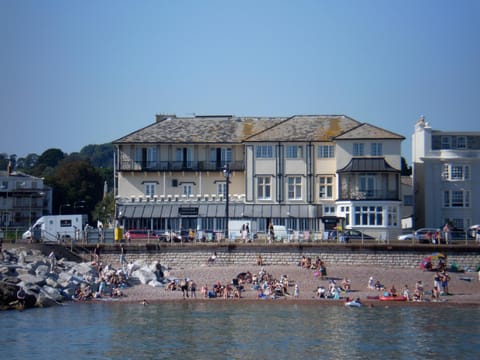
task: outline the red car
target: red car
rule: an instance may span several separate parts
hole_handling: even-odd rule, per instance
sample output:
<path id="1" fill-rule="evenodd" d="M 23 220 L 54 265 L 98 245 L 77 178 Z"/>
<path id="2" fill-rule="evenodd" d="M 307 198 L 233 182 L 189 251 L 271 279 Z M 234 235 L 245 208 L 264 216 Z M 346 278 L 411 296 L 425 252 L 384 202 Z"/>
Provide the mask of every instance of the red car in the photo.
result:
<path id="1" fill-rule="evenodd" d="M 130 229 L 132 230 L 128 230 L 125 234 L 125 238 L 127 241 L 141 239 L 151 239 L 158 240 L 159 238 L 158 234 L 156 232 L 149 230 L 144 230 Z"/>

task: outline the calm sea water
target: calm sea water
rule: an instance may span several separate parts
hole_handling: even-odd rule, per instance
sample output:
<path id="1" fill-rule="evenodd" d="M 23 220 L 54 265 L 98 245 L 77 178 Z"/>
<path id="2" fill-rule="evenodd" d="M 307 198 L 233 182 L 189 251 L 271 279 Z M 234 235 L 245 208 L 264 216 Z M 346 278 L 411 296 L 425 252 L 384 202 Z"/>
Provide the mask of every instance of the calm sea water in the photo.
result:
<path id="1" fill-rule="evenodd" d="M 472 359 L 480 356 L 480 307 L 433 306 L 429 307 L 394 307 L 353 308 L 316 304 L 301 304 L 283 301 L 231 302 L 184 302 L 147 305 L 118 303 L 78 304 L 19 312 L 11 311 L 0 313 L 0 353 L 2 359 L 230 359 L 452 359 Z"/>

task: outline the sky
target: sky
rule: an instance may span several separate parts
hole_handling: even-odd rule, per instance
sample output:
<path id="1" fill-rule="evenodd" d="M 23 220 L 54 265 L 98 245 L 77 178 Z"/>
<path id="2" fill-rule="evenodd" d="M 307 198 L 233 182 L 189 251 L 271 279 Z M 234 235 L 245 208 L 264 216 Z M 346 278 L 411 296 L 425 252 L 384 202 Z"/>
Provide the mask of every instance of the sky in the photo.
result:
<path id="1" fill-rule="evenodd" d="M 415 123 L 422 114 L 436 130 L 477 131 L 480 100 L 480 1 L 410 0 L 396 1 L 324 0 L 164 1 L 94 0 L 74 1 L 0 0 L 0 152 L 21 157 L 56 147 L 68 153 L 80 151 L 85 145 L 108 143 L 153 123 L 157 114 L 175 114 L 179 116 L 226 114 L 241 116 L 290 116 L 298 114 L 345 115 L 405 136 L 401 154 L 411 164 L 411 138 Z"/>

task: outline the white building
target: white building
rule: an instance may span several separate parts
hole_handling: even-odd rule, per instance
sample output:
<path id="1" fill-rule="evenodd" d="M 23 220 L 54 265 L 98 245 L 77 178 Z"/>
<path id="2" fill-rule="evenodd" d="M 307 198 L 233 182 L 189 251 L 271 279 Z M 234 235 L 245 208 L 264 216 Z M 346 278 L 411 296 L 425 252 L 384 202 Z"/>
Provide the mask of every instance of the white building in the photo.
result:
<path id="1" fill-rule="evenodd" d="M 449 221 L 454 227 L 461 229 L 467 229 L 470 225 L 480 223 L 480 203 L 474 200 L 480 197 L 480 132 L 445 131 L 433 130 L 422 116 L 415 124 L 415 131 L 412 137 L 412 147 L 414 190 L 415 213 L 414 224 L 415 228 L 426 227 L 441 227 Z"/>
<path id="2" fill-rule="evenodd" d="M 400 177 L 402 136 L 342 115 L 323 116 L 319 115 L 283 117 L 198 116 L 181 118 L 173 116 L 158 116 L 155 123 L 116 140 L 117 216 L 124 228 L 139 228 L 164 231 L 168 230 L 191 229 L 217 231 L 225 229 L 227 197 L 229 201 L 229 220 L 249 220 L 254 232 L 265 232 L 268 224 L 281 225 L 298 232 L 309 231 L 320 236 L 339 221 L 347 228 L 355 228 L 381 239 L 394 237 L 400 233 L 401 215 L 400 211 L 401 197 Z M 226 164 L 231 172 L 227 195 L 227 181 L 223 171 Z"/>

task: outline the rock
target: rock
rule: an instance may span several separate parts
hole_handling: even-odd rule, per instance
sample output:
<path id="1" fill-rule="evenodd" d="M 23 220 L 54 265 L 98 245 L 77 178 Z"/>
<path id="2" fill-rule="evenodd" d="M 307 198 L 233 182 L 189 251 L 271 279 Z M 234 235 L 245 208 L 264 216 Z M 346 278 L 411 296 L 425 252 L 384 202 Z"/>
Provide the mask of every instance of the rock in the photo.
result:
<path id="1" fill-rule="evenodd" d="M 35 274 L 39 277 L 46 277 L 50 270 L 50 267 L 46 265 L 39 265 L 35 270 Z"/>
<path id="2" fill-rule="evenodd" d="M 152 281 L 148 282 L 148 285 L 154 287 L 165 287 L 163 286 L 165 285 L 160 282 L 156 280 L 150 280 Z"/>
<path id="3" fill-rule="evenodd" d="M 138 279 L 142 284 L 147 284 L 151 281 L 156 279 L 156 275 L 151 271 L 147 268 L 144 268 L 146 267 L 136 270 L 132 273 L 132 277 L 134 277 Z"/>
<path id="4" fill-rule="evenodd" d="M 64 298 L 60 291 L 54 288 L 47 285 L 45 286 L 43 286 L 42 291 L 41 293 L 45 294 L 56 302 L 61 302 L 63 299 Z"/>
<path id="5" fill-rule="evenodd" d="M 36 276 L 29 274 L 21 274 L 17 277 L 28 287 L 29 284 L 36 284 L 42 286 L 46 283 L 45 281 L 45 277 Z"/>

